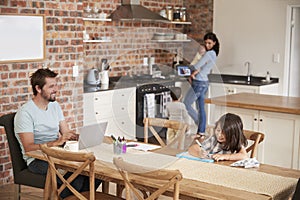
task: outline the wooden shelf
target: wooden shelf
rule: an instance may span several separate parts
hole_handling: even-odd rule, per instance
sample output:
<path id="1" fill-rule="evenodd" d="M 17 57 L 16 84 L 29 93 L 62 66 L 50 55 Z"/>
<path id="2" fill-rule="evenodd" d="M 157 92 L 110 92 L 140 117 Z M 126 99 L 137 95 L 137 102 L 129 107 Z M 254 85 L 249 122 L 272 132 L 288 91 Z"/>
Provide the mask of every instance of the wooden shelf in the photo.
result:
<path id="1" fill-rule="evenodd" d="M 171 21 L 172 24 L 183 24 L 190 25 L 191 23 L 192 22 L 187 22 L 175 21 Z"/>

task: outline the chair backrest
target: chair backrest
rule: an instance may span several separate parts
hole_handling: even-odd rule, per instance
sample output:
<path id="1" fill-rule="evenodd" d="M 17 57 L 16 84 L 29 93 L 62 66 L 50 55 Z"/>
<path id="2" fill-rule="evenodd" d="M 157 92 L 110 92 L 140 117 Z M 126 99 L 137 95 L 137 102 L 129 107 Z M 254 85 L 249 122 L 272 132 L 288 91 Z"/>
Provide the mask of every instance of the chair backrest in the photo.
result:
<path id="1" fill-rule="evenodd" d="M 292 200 L 299 200 L 300 198 L 300 178 L 299 178 L 297 183 L 295 191 L 293 195 Z"/>
<path id="2" fill-rule="evenodd" d="M 33 173 L 28 170 L 27 165 L 23 157 L 19 143 L 15 135 L 14 128 L 14 118 L 16 113 L 9 113 L 11 114 L 7 114 L 0 117 L 0 126 L 4 126 L 7 138 L 12 163 L 14 178 L 14 183 L 17 184 L 25 185 L 40 188 L 44 188 L 45 182 L 45 176 Z"/>
<path id="3" fill-rule="evenodd" d="M 168 190 L 173 185 L 173 200 L 179 200 L 179 183 L 182 179 L 182 175 L 179 170 L 154 169 L 144 167 L 126 162 L 120 157 L 114 157 L 113 161 L 123 179 L 125 184 L 126 194 L 126 199 L 133 199 L 137 198 L 139 200 L 144 200 L 144 198 L 141 193 L 131 180 L 133 179 L 138 180 L 143 180 L 146 178 L 152 182 L 157 182 L 161 186 L 154 191 L 151 190 L 149 196 L 145 198 L 145 200 L 153 200 L 158 198 L 162 194 Z M 132 197 L 132 192 L 136 196 Z M 147 187 L 143 187 L 144 191 Z"/>
<path id="4" fill-rule="evenodd" d="M 264 139 L 264 135 L 263 133 L 247 130 L 242 131 L 244 132 L 245 137 L 249 140 L 253 141 L 252 145 L 248 146 L 246 149 L 247 152 L 250 152 L 250 158 L 253 158 L 257 156 L 257 154 L 258 144 L 262 142 Z"/>
<path id="5" fill-rule="evenodd" d="M 147 143 L 148 143 L 148 129 L 150 129 L 150 130 L 156 139 L 162 147 L 166 146 L 166 144 L 162 139 L 154 128 L 154 127 L 158 127 L 169 128 L 174 130 L 177 131 L 177 135 L 176 136 L 173 140 L 168 143 L 170 146 L 178 142 L 177 148 L 180 149 L 182 145 L 183 139 L 187 130 L 188 130 L 188 124 L 173 120 L 164 119 L 160 118 L 144 118 L 144 142 Z"/>
<path id="6" fill-rule="evenodd" d="M 47 176 L 47 183 L 52 185 L 46 185 L 45 188 L 46 189 L 52 188 L 52 192 L 54 192 L 54 199 L 59 199 L 59 195 L 66 187 L 79 199 L 88 199 L 80 193 L 70 184 L 77 176 L 81 174 L 84 169 L 89 165 L 89 172 L 90 188 L 89 199 L 95 199 L 95 192 L 94 187 L 95 189 L 94 183 L 95 185 L 94 178 L 95 178 L 94 167 L 95 155 L 91 152 L 87 153 L 81 152 L 73 152 L 62 149 L 56 147 L 52 148 L 47 146 L 47 144 L 41 144 L 40 147 L 45 156 L 45 157 L 49 164 Z M 66 180 L 55 165 L 54 159 L 57 159 L 65 161 L 71 161 L 78 162 L 78 166 L 74 166 L 74 171 L 71 176 Z M 63 183 L 58 189 L 57 185 L 57 180 L 57 176 Z M 49 192 L 44 192 L 47 193 Z"/>

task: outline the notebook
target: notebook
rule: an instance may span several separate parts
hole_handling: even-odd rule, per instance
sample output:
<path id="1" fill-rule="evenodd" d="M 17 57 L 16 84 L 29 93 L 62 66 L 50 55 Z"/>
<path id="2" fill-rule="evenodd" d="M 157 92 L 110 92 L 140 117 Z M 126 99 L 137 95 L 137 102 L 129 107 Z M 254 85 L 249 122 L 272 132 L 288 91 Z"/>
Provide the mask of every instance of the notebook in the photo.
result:
<path id="1" fill-rule="evenodd" d="M 79 150 L 94 146 L 101 144 L 103 140 L 107 126 L 108 122 L 101 122 L 103 123 L 94 124 L 86 126 L 79 128 Z"/>
<path id="2" fill-rule="evenodd" d="M 203 158 L 195 157 L 191 155 L 187 152 L 183 152 L 175 155 L 177 156 L 175 157 L 181 158 L 185 158 L 190 160 L 194 160 L 204 162 L 213 163 L 214 161 L 213 159 L 207 158 Z"/>

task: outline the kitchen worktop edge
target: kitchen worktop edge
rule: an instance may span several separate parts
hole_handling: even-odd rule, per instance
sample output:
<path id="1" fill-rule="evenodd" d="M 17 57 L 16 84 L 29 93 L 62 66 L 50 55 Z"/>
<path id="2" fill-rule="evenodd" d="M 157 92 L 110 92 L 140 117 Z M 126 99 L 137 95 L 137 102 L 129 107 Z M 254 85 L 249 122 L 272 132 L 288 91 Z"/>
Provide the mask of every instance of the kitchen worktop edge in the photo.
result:
<path id="1" fill-rule="evenodd" d="M 224 106 L 251 109 L 266 111 L 283 113 L 300 115 L 300 97 L 291 97 L 275 95 L 258 94 L 248 93 L 238 93 L 234 94 L 205 99 L 206 103 Z"/>

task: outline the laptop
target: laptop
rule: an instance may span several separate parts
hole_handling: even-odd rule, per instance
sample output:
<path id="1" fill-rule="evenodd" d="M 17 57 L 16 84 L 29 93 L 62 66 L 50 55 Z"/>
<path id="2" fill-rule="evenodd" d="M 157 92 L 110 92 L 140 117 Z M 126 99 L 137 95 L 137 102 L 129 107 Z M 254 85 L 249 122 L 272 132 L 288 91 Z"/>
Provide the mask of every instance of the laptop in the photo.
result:
<path id="1" fill-rule="evenodd" d="M 102 123 L 94 124 L 90 125 L 79 128 L 79 150 L 94 146 L 101 144 L 103 141 L 103 140 L 106 130 L 108 122 L 100 122 Z"/>

